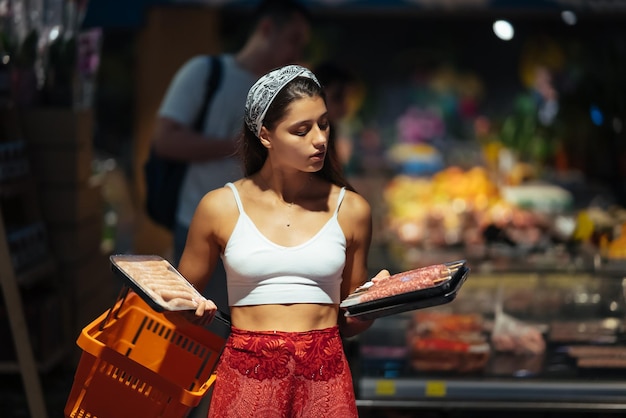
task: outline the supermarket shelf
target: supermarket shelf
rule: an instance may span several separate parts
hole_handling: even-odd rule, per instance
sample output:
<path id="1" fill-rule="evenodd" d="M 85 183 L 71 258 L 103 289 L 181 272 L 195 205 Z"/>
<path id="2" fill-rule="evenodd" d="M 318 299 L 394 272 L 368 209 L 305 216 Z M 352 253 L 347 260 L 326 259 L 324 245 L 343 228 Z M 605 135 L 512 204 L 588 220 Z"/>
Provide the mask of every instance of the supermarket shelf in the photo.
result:
<path id="1" fill-rule="evenodd" d="M 357 390 L 357 404 L 361 409 L 396 408 L 411 410 L 441 409 L 445 410 L 540 411 L 594 413 L 605 412 L 626 416 L 626 369 L 618 367 L 579 367 L 575 358 L 567 354 L 569 346 L 599 345 L 626 349 L 626 307 L 624 281 L 607 274 L 587 273 L 522 274 L 517 271 L 506 274 L 477 273 L 466 284 L 462 293 L 452 306 L 457 312 L 482 314 L 485 321 L 484 337 L 489 341 L 492 324 L 493 301 L 497 300 L 496 290 L 502 288 L 507 292 L 509 313 L 525 323 L 541 328 L 546 347 L 539 358 L 518 357 L 492 350 L 488 362 L 479 370 L 467 373 L 454 370 L 431 370 L 417 369 L 411 361 L 411 347 L 407 342 L 407 331 L 412 325 L 412 315 L 398 315 L 377 320 L 371 328 L 359 336 L 359 348 L 354 360 Z M 605 328 L 609 339 L 595 337 L 591 328 L 584 332 L 585 326 L 606 321 L 619 326 Z M 567 324 L 578 324 L 580 333 L 570 335 L 551 332 L 568 328 Z M 590 304 L 570 297 L 574 295 L 596 295 L 597 302 Z"/>
<path id="2" fill-rule="evenodd" d="M 399 407 L 427 407 L 499 409 L 558 410 L 613 410 L 626 411 L 626 381 L 581 381 L 577 382 L 565 381 L 514 380 L 436 379 L 401 378 L 397 379 L 368 378 L 359 379 L 359 406 L 366 407 L 394 406 Z"/>
<path id="3" fill-rule="evenodd" d="M 410 410 L 423 409 L 434 409 L 468 411 L 474 410 L 489 411 L 507 411 L 505 410 L 548 412 L 548 411 L 559 412 L 612 412 L 619 413 L 626 411 L 626 404 L 622 403 L 578 402 L 563 402 L 519 401 L 515 402 L 507 401 L 490 401 L 490 402 L 467 400 L 372 400 L 358 399 L 356 402 L 359 409 L 387 409 L 406 409 Z"/>

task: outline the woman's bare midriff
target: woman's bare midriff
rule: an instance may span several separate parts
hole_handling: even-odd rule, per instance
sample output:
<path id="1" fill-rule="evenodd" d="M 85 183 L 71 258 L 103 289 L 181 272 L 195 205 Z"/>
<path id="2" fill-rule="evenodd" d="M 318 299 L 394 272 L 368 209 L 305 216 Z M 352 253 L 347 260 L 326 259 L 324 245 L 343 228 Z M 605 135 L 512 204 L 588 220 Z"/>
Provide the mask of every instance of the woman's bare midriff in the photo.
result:
<path id="1" fill-rule="evenodd" d="M 332 327 L 337 324 L 338 310 L 338 305 L 328 304 L 289 304 L 287 305 L 275 304 L 269 305 L 259 305 L 236 307 L 238 306 L 231 306 L 231 318 L 233 326 L 241 329 L 255 331 L 272 331 L 301 332 Z"/>

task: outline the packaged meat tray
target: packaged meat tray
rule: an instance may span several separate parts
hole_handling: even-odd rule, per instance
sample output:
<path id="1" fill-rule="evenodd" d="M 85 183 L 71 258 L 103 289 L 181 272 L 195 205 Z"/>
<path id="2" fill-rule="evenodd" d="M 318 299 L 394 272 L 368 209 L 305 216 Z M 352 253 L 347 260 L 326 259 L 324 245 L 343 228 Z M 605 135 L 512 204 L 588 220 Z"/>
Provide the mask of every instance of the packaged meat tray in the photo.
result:
<path id="1" fill-rule="evenodd" d="M 443 372 L 466 373 L 480 371 L 486 366 L 491 355 L 491 349 L 484 331 L 484 321 L 482 316 L 478 314 L 456 314 L 433 310 L 429 311 L 419 311 L 414 314 L 407 335 L 407 343 L 409 351 L 408 359 L 412 367 L 417 371 L 426 372 L 439 371 Z"/>
<path id="2" fill-rule="evenodd" d="M 196 308 L 189 302 L 189 296 L 204 299 L 202 295 L 165 259 L 156 255 L 111 255 L 110 259 L 113 271 L 154 310 L 158 312 L 192 310 Z M 168 294 L 167 302 L 160 294 Z"/>
<path id="3" fill-rule="evenodd" d="M 567 354 L 576 360 L 576 364 L 578 368 L 618 369 L 622 370 L 626 368 L 626 345 L 609 345 L 605 346 L 599 345 L 590 345 L 584 344 L 582 345 L 575 345 L 567 347 Z"/>
<path id="4" fill-rule="evenodd" d="M 470 270 L 466 265 L 465 259 L 447 263 L 433 265 L 395 274 L 374 283 L 370 281 L 358 288 L 343 301 L 339 306 L 346 309 L 346 316 L 364 319 L 373 319 L 403 312 L 445 304 L 455 299 L 459 290 L 467 278 Z"/>

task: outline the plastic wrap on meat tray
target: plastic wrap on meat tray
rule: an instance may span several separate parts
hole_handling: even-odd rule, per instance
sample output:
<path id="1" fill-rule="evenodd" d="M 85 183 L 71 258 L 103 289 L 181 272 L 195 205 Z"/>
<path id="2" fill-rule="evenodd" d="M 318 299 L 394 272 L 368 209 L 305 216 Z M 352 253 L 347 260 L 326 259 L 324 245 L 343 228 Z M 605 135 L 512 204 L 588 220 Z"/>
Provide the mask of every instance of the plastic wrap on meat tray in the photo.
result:
<path id="1" fill-rule="evenodd" d="M 357 316 L 363 319 L 371 319 L 407 311 L 444 304 L 452 301 L 469 274 L 469 269 L 463 260 L 447 263 L 434 265 L 395 274 L 387 278 L 374 282 L 369 282 L 358 288 L 339 305 L 347 310 L 346 316 Z"/>
<path id="2" fill-rule="evenodd" d="M 192 310 L 196 307 L 189 300 L 193 298 L 203 299 L 202 295 L 166 260 L 159 256 L 153 255 L 112 255 L 110 259 L 113 271 L 119 275 L 130 287 L 156 311 L 161 312 L 167 310 L 171 311 Z M 163 295 L 167 297 L 166 301 Z"/>

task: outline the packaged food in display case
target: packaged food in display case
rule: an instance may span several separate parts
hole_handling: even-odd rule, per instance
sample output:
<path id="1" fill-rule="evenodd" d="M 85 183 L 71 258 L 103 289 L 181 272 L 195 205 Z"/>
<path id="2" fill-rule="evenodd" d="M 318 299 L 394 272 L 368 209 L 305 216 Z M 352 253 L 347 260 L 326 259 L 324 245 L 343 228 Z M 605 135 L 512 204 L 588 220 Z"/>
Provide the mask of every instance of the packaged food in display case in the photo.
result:
<path id="1" fill-rule="evenodd" d="M 584 344 L 580 345 L 572 345 L 566 347 L 566 351 L 569 356 L 575 359 L 578 368 L 619 369 L 623 372 L 626 367 L 626 345 L 593 345 Z"/>
<path id="2" fill-rule="evenodd" d="M 491 342 L 494 349 L 501 352 L 508 352 L 520 355 L 529 356 L 542 354 L 546 348 L 545 340 L 539 328 L 525 323 L 500 311 L 497 312 L 493 329 L 491 333 Z"/>
<path id="3" fill-rule="evenodd" d="M 616 318 L 604 318 L 602 319 L 574 320 L 555 320 L 550 323 L 548 338 L 552 343 L 561 344 L 594 344 L 599 345 L 619 343 L 624 333 L 624 323 L 620 320 Z"/>
<path id="4" fill-rule="evenodd" d="M 435 311 L 419 311 L 414 314 L 413 319 L 407 334 L 407 342 L 409 350 L 409 363 L 416 371 L 442 371 L 464 373 L 480 371 L 485 367 L 490 357 L 491 348 L 484 331 L 484 322 L 481 315 L 473 314 L 459 314 Z"/>
<path id="5" fill-rule="evenodd" d="M 498 408 L 528 410 L 530 405 L 550 405 L 551 409 L 572 413 L 572 407 L 615 412 L 616 405 L 624 411 L 624 372 L 626 368 L 626 325 L 623 307 L 626 284 L 622 276 L 596 275 L 583 272 L 523 272 L 484 271 L 478 265 L 454 304 L 421 310 L 378 320 L 358 337 L 363 344 L 358 385 L 361 404 L 396 401 L 419 408 L 456 408 L 460 410 Z M 397 344 L 399 338 L 405 338 L 405 351 L 401 351 Z"/>

